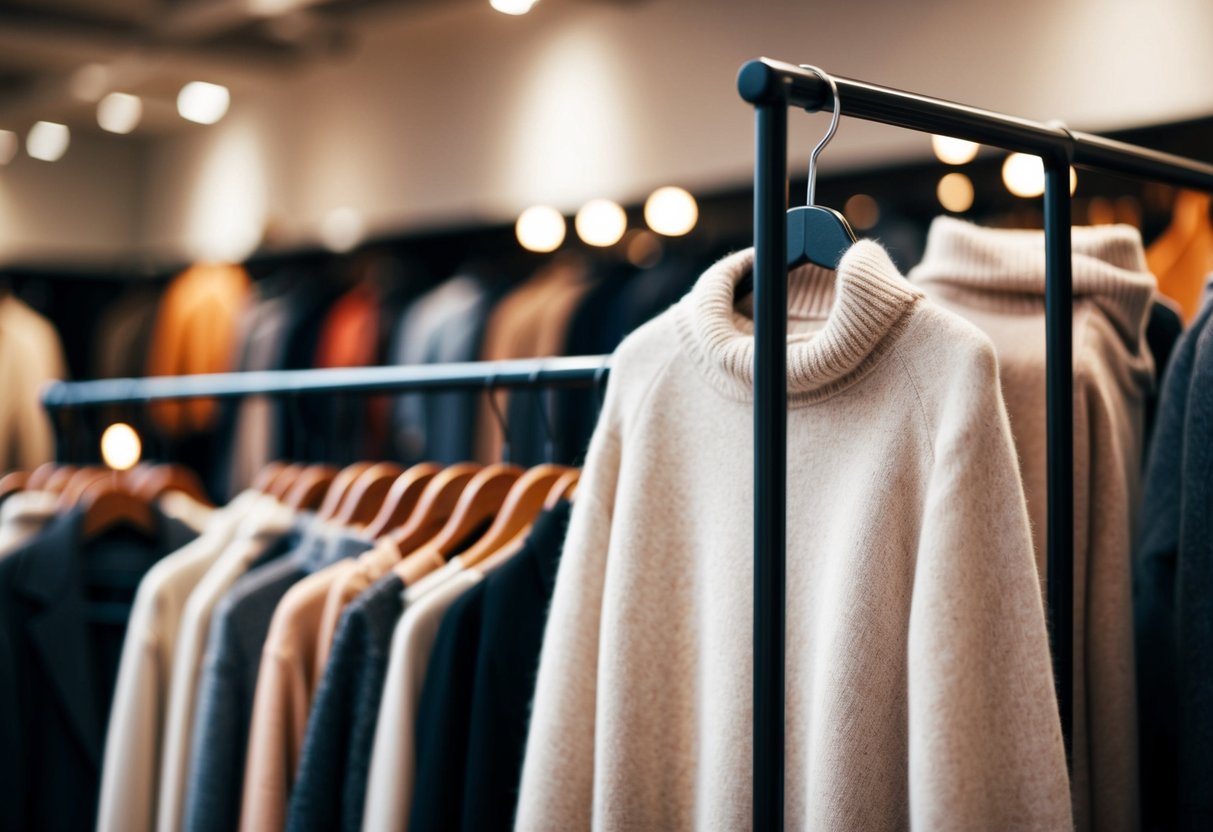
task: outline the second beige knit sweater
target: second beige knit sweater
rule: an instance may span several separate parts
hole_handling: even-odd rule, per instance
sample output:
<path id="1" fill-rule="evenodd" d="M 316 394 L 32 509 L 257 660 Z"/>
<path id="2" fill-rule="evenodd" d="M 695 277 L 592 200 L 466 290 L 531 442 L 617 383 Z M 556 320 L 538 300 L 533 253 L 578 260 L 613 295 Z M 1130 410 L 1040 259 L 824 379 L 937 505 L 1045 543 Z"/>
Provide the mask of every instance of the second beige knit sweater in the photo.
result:
<path id="1" fill-rule="evenodd" d="M 863 241 L 850 248 L 835 274 L 809 266 L 789 276 L 786 798 L 787 829 L 874 830 L 1069 829 L 1071 820 L 1067 777 L 1028 519 L 991 344 L 975 327 L 929 303 L 900 276 L 879 244 Z M 519 830 L 746 829 L 751 824 L 752 638 L 752 323 L 733 299 L 737 282 L 752 269 L 752 250 L 717 263 L 678 305 L 629 336 L 616 353 L 611 384 L 579 487 L 543 644 L 516 823 Z"/>
<path id="2" fill-rule="evenodd" d="M 1073 775 L 1075 820 L 1078 830 L 1136 830 L 1138 813 L 1137 745 L 1131 574 L 1131 550 L 1141 492 L 1141 467 L 1145 398 L 1153 383 L 1153 363 L 1144 334 L 1156 283 L 1147 270 L 1139 232 L 1130 226 L 1097 226 L 1072 229 L 1074 412 L 1074 682 Z M 1044 232 L 987 229 L 942 216 L 932 224 L 923 261 L 909 275 L 933 300 L 977 325 L 991 338 L 998 353 L 1003 387 L 1022 470 L 1039 572 L 1044 579 L 1046 561 L 1047 485 L 1044 287 Z"/>

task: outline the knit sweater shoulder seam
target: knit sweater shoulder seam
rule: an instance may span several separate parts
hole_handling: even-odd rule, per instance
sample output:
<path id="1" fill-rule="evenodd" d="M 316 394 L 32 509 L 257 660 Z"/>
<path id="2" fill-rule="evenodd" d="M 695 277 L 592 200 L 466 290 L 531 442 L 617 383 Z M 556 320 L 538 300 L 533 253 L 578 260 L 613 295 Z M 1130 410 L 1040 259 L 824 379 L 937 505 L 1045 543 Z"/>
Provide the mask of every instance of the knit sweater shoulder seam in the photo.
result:
<path id="1" fill-rule="evenodd" d="M 936 450 L 935 445 L 920 388 L 910 364 L 906 359 L 902 350 L 894 348 L 892 352 L 904 370 L 908 381 L 914 393 L 930 453 L 932 466 L 936 461 Z"/>
<path id="2" fill-rule="evenodd" d="M 629 421 L 635 421 L 643 414 L 658 385 L 658 381 L 663 378 L 666 372 L 681 351 L 681 344 L 665 358 L 652 374 L 632 413 L 627 414 Z M 617 426 L 607 422 L 608 435 L 619 445 L 619 440 L 617 432 Z"/>

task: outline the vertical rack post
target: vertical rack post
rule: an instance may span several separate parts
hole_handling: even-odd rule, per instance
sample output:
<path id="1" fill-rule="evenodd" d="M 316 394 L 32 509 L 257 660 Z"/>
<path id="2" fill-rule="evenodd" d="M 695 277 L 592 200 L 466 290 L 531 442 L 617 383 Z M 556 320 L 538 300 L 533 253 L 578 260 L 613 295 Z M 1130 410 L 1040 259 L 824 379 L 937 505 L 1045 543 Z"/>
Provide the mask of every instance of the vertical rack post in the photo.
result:
<path id="1" fill-rule="evenodd" d="M 1046 261 L 1047 501 L 1047 594 L 1055 683 L 1067 760 L 1071 760 L 1073 707 L 1073 613 L 1074 591 L 1073 549 L 1073 457 L 1072 306 L 1070 154 L 1060 152 L 1044 158 L 1045 170 L 1044 214 Z"/>
<path id="2" fill-rule="evenodd" d="M 787 424 L 786 401 L 786 317 L 787 101 L 774 91 L 769 100 L 756 106 L 756 160 L 754 194 L 755 257 L 753 272 L 755 332 L 754 387 L 754 544 L 753 815 L 755 831 L 782 830 L 784 817 L 785 593 Z"/>

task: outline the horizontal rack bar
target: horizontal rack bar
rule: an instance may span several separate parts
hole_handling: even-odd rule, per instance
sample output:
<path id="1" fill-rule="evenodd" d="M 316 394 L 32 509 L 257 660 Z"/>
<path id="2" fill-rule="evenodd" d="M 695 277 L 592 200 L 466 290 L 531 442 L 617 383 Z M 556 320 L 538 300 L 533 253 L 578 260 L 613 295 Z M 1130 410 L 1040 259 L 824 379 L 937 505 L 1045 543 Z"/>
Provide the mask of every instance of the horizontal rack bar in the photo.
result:
<path id="1" fill-rule="evenodd" d="M 227 399 L 263 395 L 273 396 L 360 393 L 385 393 L 463 389 L 479 386 L 495 389 L 536 387 L 555 388 L 590 387 L 605 377 L 611 360 L 608 355 L 416 365 L 300 370 L 264 371 L 50 383 L 43 389 L 42 402 L 48 411 L 112 404 L 205 398 Z"/>
<path id="2" fill-rule="evenodd" d="M 942 134 L 1042 157 L 1067 158 L 1073 165 L 1213 192 L 1213 165 L 1061 127 L 837 76 L 835 76 L 843 115 L 919 131 Z M 762 58 L 745 63 L 737 80 L 742 97 L 751 103 L 784 103 L 811 111 L 833 107 L 829 85 L 813 72 L 785 62 Z"/>

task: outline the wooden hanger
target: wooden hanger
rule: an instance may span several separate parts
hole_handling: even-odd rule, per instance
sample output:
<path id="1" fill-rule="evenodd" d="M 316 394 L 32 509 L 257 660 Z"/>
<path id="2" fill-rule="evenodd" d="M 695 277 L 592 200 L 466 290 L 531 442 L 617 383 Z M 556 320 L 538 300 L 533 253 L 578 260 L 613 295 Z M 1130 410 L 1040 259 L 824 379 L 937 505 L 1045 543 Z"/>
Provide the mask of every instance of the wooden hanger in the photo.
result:
<path id="1" fill-rule="evenodd" d="M 482 466 L 474 463 L 459 463 L 447 467 L 438 472 L 424 489 L 415 508 L 401 526 L 386 533 L 395 544 L 403 555 L 407 555 L 438 534 L 454 512 L 461 495 L 476 474 L 482 470 Z"/>
<path id="2" fill-rule="evenodd" d="M 284 501 L 287 494 L 294 483 L 307 467 L 298 463 L 290 463 L 285 466 L 279 474 L 270 484 L 267 494 L 280 502 Z"/>
<path id="3" fill-rule="evenodd" d="M 337 469 L 326 465 L 309 465 L 297 478 L 283 500 L 284 504 L 297 511 L 312 511 L 320 507 L 338 474 Z"/>
<path id="4" fill-rule="evenodd" d="M 479 527 L 495 515 L 501 508 L 513 485 L 524 472 L 519 467 L 507 464 L 495 464 L 486 467 L 473 476 L 463 491 L 450 518 L 434 538 L 406 556 L 394 569 L 407 585 L 419 575 L 432 570 L 432 564 L 445 560 Z"/>
<path id="5" fill-rule="evenodd" d="M 566 466 L 550 464 L 540 464 L 526 471 L 514 482 L 489 528 L 476 543 L 462 553 L 461 560 L 467 567 L 476 566 L 498 549 L 507 544 L 530 527 L 543 509 L 547 497 L 554 486 L 569 470 Z"/>
<path id="6" fill-rule="evenodd" d="M 120 476 L 115 471 L 112 476 L 106 476 L 91 483 L 80 495 L 78 503 L 84 510 L 82 532 L 84 539 L 90 540 L 118 526 L 127 526 L 149 537 L 155 536 L 156 530 L 155 514 L 150 503 L 127 490 Z"/>
<path id="7" fill-rule="evenodd" d="M 47 482 L 59 466 L 55 463 L 49 462 L 40 465 L 30 473 L 25 486 L 26 490 L 47 490 L 46 487 Z"/>
<path id="8" fill-rule="evenodd" d="M 395 463 L 387 462 L 379 462 L 371 465 L 358 476 L 345 495 L 333 519 L 341 525 L 362 527 L 375 518 L 383 504 L 388 492 L 399 477 L 403 475 L 404 469 Z"/>
<path id="9" fill-rule="evenodd" d="M 336 473 L 322 502 L 316 512 L 317 520 L 329 520 L 334 518 L 344 499 L 360 475 L 370 468 L 372 463 L 368 461 L 359 461 L 346 466 Z"/>
<path id="10" fill-rule="evenodd" d="M 553 510 L 561 500 L 571 500 L 579 482 L 582 470 L 578 468 L 571 468 L 557 480 L 548 494 L 544 504 L 544 510 Z"/>
<path id="11" fill-rule="evenodd" d="M 476 565 L 477 569 L 486 573 L 504 564 L 524 546 L 534 524 L 533 522 L 519 531 L 514 537 Z M 562 500 L 572 500 L 580 478 L 581 470 L 574 468 L 568 470 L 553 486 L 548 494 L 544 504 L 544 511 L 551 511 Z"/>
<path id="12" fill-rule="evenodd" d="M 439 464 L 426 462 L 414 465 L 403 472 L 393 483 L 384 499 L 377 515 L 366 525 L 365 534 L 375 540 L 405 522 L 419 505 L 426 488 L 443 469 Z"/>
<path id="13" fill-rule="evenodd" d="M 31 473 L 22 471 L 12 471 L 0 477 L 0 501 L 2 501 L 12 494 L 24 490 L 29 479 Z"/>
<path id="14" fill-rule="evenodd" d="M 68 465 L 57 466 L 44 483 L 43 489 L 49 491 L 60 494 L 71 478 L 79 469 L 78 466 Z"/>
<path id="15" fill-rule="evenodd" d="M 287 467 L 285 462 L 280 461 L 271 461 L 262 467 L 255 476 L 250 486 L 251 489 L 265 494 L 269 494 L 269 488 L 274 481 L 282 472 Z"/>
<path id="16" fill-rule="evenodd" d="M 124 476 L 112 470 L 101 466 L 78 468 L 59 492 L 58 506 L 60 511 L 64 511 L 77 504 L 85 490 L 99 480 Z"/>
<path id="17" fill-rule="evenodd" d="M 214 507 L 198 475 L 186 466 L 178 464 L 160 464 L 153 467 L 133 483 L 132 490 L 136 495 L 150 502 L 154 502 L 169 491 L 178 491 L 187 495 L 202 505 Z"/>

